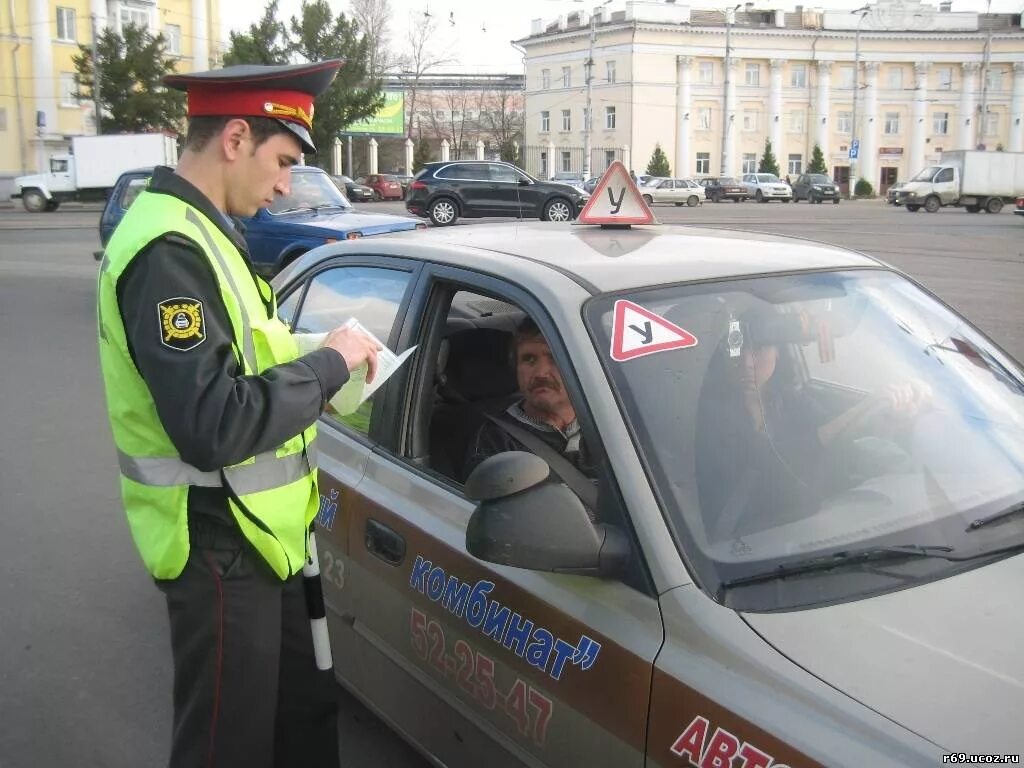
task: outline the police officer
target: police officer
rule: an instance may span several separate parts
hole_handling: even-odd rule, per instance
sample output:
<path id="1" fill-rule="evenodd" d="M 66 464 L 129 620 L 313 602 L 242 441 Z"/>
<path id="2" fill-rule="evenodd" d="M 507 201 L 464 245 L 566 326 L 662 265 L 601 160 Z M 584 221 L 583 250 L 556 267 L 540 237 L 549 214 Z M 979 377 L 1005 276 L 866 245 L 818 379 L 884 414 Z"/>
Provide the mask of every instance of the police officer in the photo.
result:
<path id="1" fill-rule="evenodd" d="M 170 767 L 194 766 L 338 766 L 336 688 L 331 673 L 316 670 L 300 576 L 308 531 L 318 507 L 315 424 L 326 403 L 348 379 L 350 370 L 367 363 L 372 378 L 378 346 L 363 334 L 339 327 L 328 335 L 322 348 L 300 357 L 286 325 L 277 319 L 273 289 L 254 273 L 245 243 L 230 216 L 250 216 L 289 190 L 290 169 L 304 152 L 316 152 L 310 137 L 314 98 L 328 88 L 342 62 L 329 61 L 305 65 L 272 67 L 243 66 L 165 78 L 166 85 L 187 91 L 189 128 L 178 168 L 158 168 L 113 235 L 104 254 L 98 285 L 99 348 L 109 414 L 120 465 L 122 495 L 132 535 L 146 567 L 167 599 L 174 664 L 174 715 Z"/>

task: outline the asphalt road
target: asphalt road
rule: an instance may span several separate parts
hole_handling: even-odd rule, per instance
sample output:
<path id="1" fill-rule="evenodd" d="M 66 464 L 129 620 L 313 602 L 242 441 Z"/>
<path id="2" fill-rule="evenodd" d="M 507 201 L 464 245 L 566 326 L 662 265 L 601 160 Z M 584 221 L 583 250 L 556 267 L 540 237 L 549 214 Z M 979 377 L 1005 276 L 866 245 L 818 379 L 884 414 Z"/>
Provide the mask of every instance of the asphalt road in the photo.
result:
<path id="1" fill-rule="evenodd" d="M 118 497 L 116 472 L 98 370 L 93 313 L 97 210 L 63 208 L 56 213 L 29 215 L 17 210 L 0 210 L 0 349 L 3 353 L 0 406 L 0 703 L 0 768 L 49 768 L 53 766 L 128 768 L 160 765 L 166 760 L 170 721 L 170 659 L 167 626 L 162 599 L 144 573 L 130 541 Z M 657 206 L 660 220 L 801 236 L 850 247 L 875 255 L 908 272 L 965 314 L 1019 360 L 1024 360 L 1024 220 L 1009 213 L 969 215 L 957 210 L 912 214 L 876 203 L 843 203 L 839 205 L 710 204 L 694 209 Z M 341 743 L 345 766 L 409 768 L 426 764 L 359 704 L 342 692 Z M 362 205 L 364 211 L 405 212 L 400 203 Z"/>

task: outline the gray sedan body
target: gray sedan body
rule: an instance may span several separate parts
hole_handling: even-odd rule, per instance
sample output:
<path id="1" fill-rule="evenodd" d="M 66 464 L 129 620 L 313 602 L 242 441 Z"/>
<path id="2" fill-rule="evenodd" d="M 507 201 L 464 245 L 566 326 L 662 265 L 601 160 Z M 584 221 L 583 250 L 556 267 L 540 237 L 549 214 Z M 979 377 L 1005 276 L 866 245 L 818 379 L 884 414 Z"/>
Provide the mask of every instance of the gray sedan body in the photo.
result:
<path id="1" fill-rule="evenodd" d="M 354 315 L 396 352 L 416 348 L 404 365 L 354 413 L 329 408 L 319 424 L 320 506 L 316 529 L 337 678 L 436 764 L 451 766 L 936 766 L 948 752 L 1020 753 L 1024 748 L 1018 713 L 1024 710 L 1024 626 L 1019 609 L 1024 522 L 1018 517 L 964 531 L 997 487 L 1000 509 L 1024 495 L 1024 376 L 1019 365 L 911 280 L 867 256 L 803 241 L 692 228 L 638 227 L 627 230 L 550 223 L 464 227 L 329 245 L 305 255 L 276 278 L 281 317 L 299 334 L 324 332 Z M 803 513 L 760 491 L 755 512 L 738 512 L 732 489 L 748 487 L 744 451 L 722 457 L 726 473 L 702 480 L 702 440 L 719 446 L 729 423 L 746 423 L 746 410 L 720 406 L 712 371 L 738 377 L 753 345 L 771 345 L 826 410 L 843 410 L 894 372 L 930 376 L 931 404 L 898 441 L 858 433 L 843 449 L 844 463 L 859 469 L 826 499 Z M 567 486 L 528 478 L 513 460 L 502 482 L 515 491 L 482 492 L 488 461 L 466 479 L 461 462 L 485 412 L 499 413 L 515 398 L 514 327 L 527 314 L 539 323 L 598 468 L 595 523 Z M 984 453 L 988 475 L 951 467 L 945 444 L 958 457 Z M 789 405 L 763 416 L 758 442 L 771 437 Z M 984 393 L 961 422 L 970 382 Z M 992 406 L 1000 414 L 983 440 L 977 435 Z M 806 467 L 783 461 L 778 472 L 802 476 Z M 701 438 L 705 409 L 719 428 Z M 780 435 L 772 445 L 782 461 L 790 444 Z M 726 499 L 723 513 L 707 516 L 716 495 Z M 903 545 L 947 545 L 908 553 Z"/>

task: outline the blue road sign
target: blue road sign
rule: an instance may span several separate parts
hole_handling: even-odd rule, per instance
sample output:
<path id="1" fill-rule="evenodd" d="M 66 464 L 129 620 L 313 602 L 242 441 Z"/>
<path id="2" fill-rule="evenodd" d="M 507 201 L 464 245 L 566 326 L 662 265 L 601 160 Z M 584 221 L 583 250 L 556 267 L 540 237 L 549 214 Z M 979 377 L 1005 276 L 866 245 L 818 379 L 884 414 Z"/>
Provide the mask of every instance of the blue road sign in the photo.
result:
<path id="1" fill-rule="evenodd" d="M 849 159 L 858 159 L 859 155 L 859 139 L 854 139 L 851 144 L 849 151 Z"/>

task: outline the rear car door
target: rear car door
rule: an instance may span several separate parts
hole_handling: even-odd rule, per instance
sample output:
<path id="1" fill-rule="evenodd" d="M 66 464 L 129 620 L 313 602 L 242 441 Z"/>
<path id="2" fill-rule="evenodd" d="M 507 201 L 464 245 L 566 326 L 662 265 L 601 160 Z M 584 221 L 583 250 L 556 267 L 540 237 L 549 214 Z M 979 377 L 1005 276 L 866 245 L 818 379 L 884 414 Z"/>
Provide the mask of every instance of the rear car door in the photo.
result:
<path id="1" fill-rule="evenodd" d="M 445 370 L 471 369 L 476 387 L 500 377 L 489 368 L 512 363 L 493 341 L 495 329 L 474 327 L 522 306 L 542 325 L 573 397 L 579 403 L 579 385 L 571 379 L 571 357 L 541 306 L 522 289 L 497 279 L 450 267 L 430 266 L 397 343 L 400 350 L 418 344 L 416 356 L 402 378 L 405 389 L 390 388 L 386 405 L 394 411 L 393 443 L 370 455 L 351 510 L 351 585 L 355 601 L 353 631 L 362 639 L 360 663 L 375 679 L 374 700 L 397 725 L 448 766 L 643 766 L 648 704 L 654 658 L 663 640 L 658 603 L 645 579 L 639 554 L 630 583 L 499 566 L 478 560 L 465 551 L 466 526 L 475 505 L 464 496 L 462 484 L 435 468 L 428 445 L 450 438 L 449 427 L 436 436 L 437 382 L 453 385 Z M 444 345 L 444 335 L 456 322 L 463 333 L 485 332 L 479 345 L 469 345 L 481 358 L 453 360 L 456 344 Z M 604 462 L 598 519 L 622 517 L 620 498 Z M 479 318 L 466 320 L 448 312 L 455 292 L 478 294 Z M 577 415 L 588 426 L 584 439 L 598 440 L 588 413 L 581 408 Z M 568 280 L 563 278 L 567 295 L 579 298 L 583 289 Z M 475 407 L 467 404 L 465 416 L 472 419 Z"/>
<path id="2" fill-rule="evenodd" d="M 336 674 L 355 693 L 374 687 L 374 680 L 365 676 L 352 626 L 353 590 L 348 578 L 353 510 L 358 507 L 356 489 L 377 439 L 385 385 L 353 413 L 342 417 L 330 405 L 318 424 L 318 453 L 320 506 L 316 521 L 316 537 Z M 296 281 L 279 299 L 278 314 L 301 342 L 304 334 L 322 334 L 339 326 L 350 317 L 356 317 L 384 343 L 391 343 L 416 279 L 418 266 L 401 260 L 376 257 L 368 260 L 351 253 L 341 263 L 329 262 Z"/>

